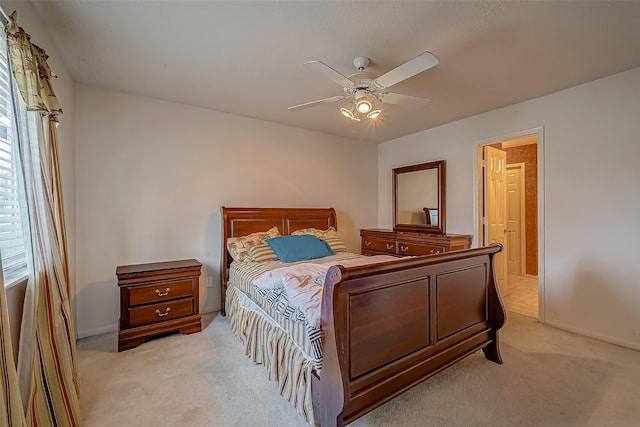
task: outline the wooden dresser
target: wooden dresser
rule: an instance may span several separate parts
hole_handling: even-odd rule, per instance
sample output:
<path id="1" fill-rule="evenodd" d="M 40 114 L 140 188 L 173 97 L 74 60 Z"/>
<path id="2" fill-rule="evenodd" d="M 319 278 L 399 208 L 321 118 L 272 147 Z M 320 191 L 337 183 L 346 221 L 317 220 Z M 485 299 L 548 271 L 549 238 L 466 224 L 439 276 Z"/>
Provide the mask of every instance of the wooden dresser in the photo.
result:
<path id="1" fill-rule="evenodd" d="M 201 317 L 199 313 L 199 280 L 202 264 L 194 259 L 133 265 L 117 266 L 116 273 L 120 290 L 120 324 L 118 338 L 118 351 L 133 348 L 144 342 L 150 337 L 176 331 L 188 334 L 201 331 Z"/>
<path id="2" fill-rule="evenodd" d="M 447 234 L 443 235 L 433 234 L 426 234 L 410 232 L 399 232 L 388 229 L 363 229 L 360 231 L 362 248 L 361 251 L 363 255 L 370 255 L 391 254 L 401 256 L 407 256 L 430 255 L 464 249 L 470 248 L 472 239 L 472 235 L 465 235 Z"/>

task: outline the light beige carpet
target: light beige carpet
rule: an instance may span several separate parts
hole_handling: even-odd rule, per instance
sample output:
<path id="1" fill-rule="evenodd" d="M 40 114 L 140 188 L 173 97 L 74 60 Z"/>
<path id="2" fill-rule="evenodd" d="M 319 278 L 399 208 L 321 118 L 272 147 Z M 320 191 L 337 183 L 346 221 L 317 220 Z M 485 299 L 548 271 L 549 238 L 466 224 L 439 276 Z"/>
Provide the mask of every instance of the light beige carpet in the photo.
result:
<path id="1" fill-rule="evenodd" d="M 488 361 L 478 352 L 351 424 L 355 427 L 372 426 L 579 426 L 640 427 L 640 352 L 579 336 L 539 324 L 535 319 L 509 312 L 507 323 L 501 333 L 503 366 Z M 191 335 L 174 334 L 152 340 L 134 349 L 117 353 L 116 332 L 78 340 L 83 426 L 308 426 L 289 404 L 279 396 L 276 383 L 268 381 L 266 370 L 245 357 L 242 347 L 230 330 L 228 320 L 216 313 L 203 316 L 203 332 Z"/>

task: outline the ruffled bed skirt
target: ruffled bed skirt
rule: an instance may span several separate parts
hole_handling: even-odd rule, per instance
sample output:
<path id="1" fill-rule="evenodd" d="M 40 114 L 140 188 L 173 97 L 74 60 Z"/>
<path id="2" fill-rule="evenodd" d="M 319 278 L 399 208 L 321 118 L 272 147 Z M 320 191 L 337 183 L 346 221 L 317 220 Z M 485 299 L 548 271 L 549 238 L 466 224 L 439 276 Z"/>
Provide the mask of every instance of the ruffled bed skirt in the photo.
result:
<path id="1" fill-rule="evenodd" d="M 245 347 L 245 352 L 253 362 L 264 365 L 267 369 L 270 380 L 278 382 L 281 396 L 293 405 L 299 414 L 309 423 L 315 425 L 314 418 L 311 389 L 312 373 L 314 369 L 314 362 L 305 357 L 301 350 L 281 327 L 276 323 L 249 298 L 235 287 L 231 286 L 227 289 L 226 302 L 226 312 L 233 332 Z"/>

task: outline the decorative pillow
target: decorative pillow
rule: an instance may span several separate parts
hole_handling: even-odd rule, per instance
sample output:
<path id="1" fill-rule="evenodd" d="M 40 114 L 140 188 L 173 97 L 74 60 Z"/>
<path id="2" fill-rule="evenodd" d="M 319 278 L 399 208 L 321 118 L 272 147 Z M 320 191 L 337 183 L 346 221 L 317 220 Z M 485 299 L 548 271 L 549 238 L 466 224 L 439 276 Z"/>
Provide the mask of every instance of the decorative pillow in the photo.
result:
<path id="1" fill-rule="evenodd" d="M 290 235 L 271 238 L 265 241 L 272 249 L 280 261 L 285 262 L 291 262 L 315 259 L 336 254 L 327 243 L 312 235 Z"/>
<path id="2" fill-rule="evenodd" d="M 270 261 L 274 261 L 278 260 L 278 258 L 273 251 L 269 245 L 265 243 L 263 243 L 256 246 L 251 246 L 248 251 L 250 257 L 250 261 L 257 262 Z"/>
<path id="3" fill-rule="evenodd" d="M 274 226 L 269 230 L 265 232 L 258 232 L 245 236 L 227 238 L 227 250 L 235 261 L 243 262 L 250 261 L 249 248 L 263 244 L 267 239 L 276 237 L 281 235 L 278 228 Z"/>
<path id="4" fill-rule="evenodd" d="M 329 245 L 334 252 L 346 252 L 347 250 L 346 244 L 338 237 L 330 237 L 326 239 L 324 239 Z"/>
<path id="5" fill-rule="evenodd" d="M 340 252 L 347 251 L 346 245 L 341 239 L 337 231 L 334 227 L 330 227 L 326 230 L 321 230 L 314 228 L 301 229 L 293 232 L 292 235 L 315 235 L 318 239 L 326 241 L 331 246 L 332 250 L 336 252 Z"/>

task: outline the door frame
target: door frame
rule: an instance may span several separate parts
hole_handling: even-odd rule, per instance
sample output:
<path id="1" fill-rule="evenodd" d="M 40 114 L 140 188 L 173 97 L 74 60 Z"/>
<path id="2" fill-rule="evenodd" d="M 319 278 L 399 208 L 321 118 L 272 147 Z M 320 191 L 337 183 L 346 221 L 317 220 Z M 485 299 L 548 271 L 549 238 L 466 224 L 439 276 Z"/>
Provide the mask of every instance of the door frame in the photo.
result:
<path id="1" fill-rule="evenodd" d="M 475 152 L 476 160 L 473 164 L 473 177 L 475 181 L 473 185 L 474 224 L 476 232 L 476 240 L 480 247 L 484 241 L 484 228 L 481 207 L 484 191 L 482 173 L 482 147 L 506 140 L 535 135 L 537 139 L 537 177 L 538 191 L 537 198 L 538 240 L 538 321 L 546 324 L 545 299 L 545 247 L 544 198 L 544 126 L 534 128 L 477 140 L 473 148 Z"/>
<path id="2" fill-rule="evenodd" d="M 520 191 L 518 204 L 520 204 L 520 219 L 519 217 L 521 235 L 520 238 L 520 247 L 518 248 L 520 253 L 521 269 L 520 277 L 527 277 L 526 268 L 526 251 L 525 206 L 525 186 L 524 182 L 525 164 L 524 162 L 507 164 L 506 167 L 507 173 L 511 167 L 511 169 L 520 169 Z"/>

